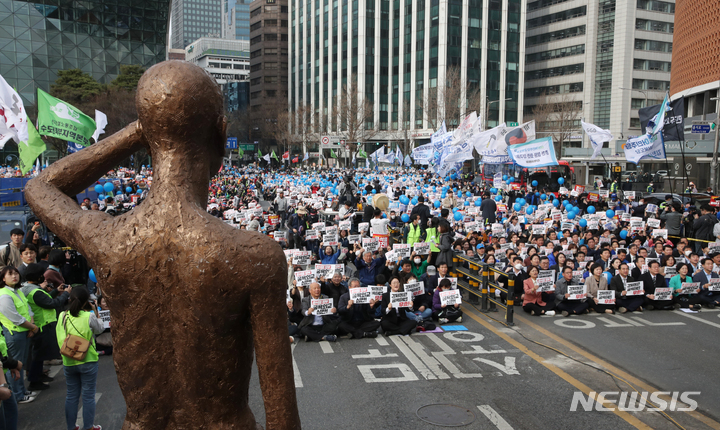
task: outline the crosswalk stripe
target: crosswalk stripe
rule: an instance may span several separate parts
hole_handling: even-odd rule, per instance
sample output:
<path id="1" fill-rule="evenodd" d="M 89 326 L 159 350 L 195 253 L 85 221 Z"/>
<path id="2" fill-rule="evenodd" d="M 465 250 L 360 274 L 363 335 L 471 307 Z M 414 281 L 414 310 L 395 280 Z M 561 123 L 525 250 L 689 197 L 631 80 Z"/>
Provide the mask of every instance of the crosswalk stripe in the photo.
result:
<path id="1" fill-rule="evenodd" d="M 509 425 L 491 406 L 487 405 L 481 405 L 477 408 L 500 430 L 513 430 L 512 426 Z"/>
<path id="2" fill-rule="evenodd" d="M 295 387 L 297 388 L 301 388 L 303 387 L 303 383 L 300 375 L 299 368 L 295 359 L 294 354 L 294 350 L 296 346 L 295 342 L 291 346 L 292 361 Z"/>
<path id="3" fill-rule="evenodd" d="M 319 344 L 324 354 L 334 353 L 334 351 L 330 343 L 326 341 L 320 341 Z"/>

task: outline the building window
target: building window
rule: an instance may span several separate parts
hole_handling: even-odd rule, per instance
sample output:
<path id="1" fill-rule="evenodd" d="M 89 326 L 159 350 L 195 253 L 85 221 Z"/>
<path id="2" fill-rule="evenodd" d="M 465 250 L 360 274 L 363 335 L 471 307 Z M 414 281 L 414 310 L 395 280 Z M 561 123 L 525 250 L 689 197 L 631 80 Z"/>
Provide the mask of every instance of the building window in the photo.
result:
<path id="1" fill-rule="evenodd" d="M 267 27 L 277 27 L 278 23 L 278 20 L 276 19 L 268 19 L 264 20 L 264 26 Z"/>
<path id="2" fill-rule="evenodd" d="M 271 98 L 275 98 L 276 96 L 276 90 L 266 90 L 265 93 L 266 93 L 266 97 Z"/>
<path id="3" fill-rule="evenodd" d="M 526 38 L 526 45 L 531 46 L 556 40 L 561 40 L 566 38 L 578 36 L 586 34 L 586 28 L 585 24 L 580 26 L 558 30 Z"/>
<path id="4" fill-rule="evenodd" d="M 672 34 L 674 30 L 674 23 L 670 22 L 657 21 L 651 20 L 641 19 L 637 18 L 635 28 L 639 30 L 668 33 Z"/>
<path id="5" fill-rule="evenodd" d="M 579 7 L 563 11 L 542 16 L 537 18 L 531 19 L 527 21 L 527 28 L 530 29 L 553 23 L 567 20 L 586 15 L 587 9 L 586 5 Z"/>
<path id="6" fill-rule="evenodd" d="M 538 70 L 526 72 L 525 75 L 525 81 L 545 78 L 575 74 L 584 72 L 584 63 L 577 64 Z"/>
<path id="7" fill-rule="evenodd" d="M 657 71 L 671 73 L 671 63 L 669 62 L 657 61 L 651 60 L 635 59 L 632 67 L 636 70 Z"/>
<path id="8" fill-rule="evenodd" d="M 549 95 L 569 93 L 582 92 L 583 90 L 583 83 L 582 82 L 567 84 L 541 87 L 531 88 L 525 90 L 525 97 L 536 97 L 545 95 Z"/>
<path id="9" fill-rule="evenodd" d="M 585 54 L 585 45 L 576 45 L 573 46 L 546 51 L 541 52 L 527 55 L 526 58 L 527 63 L 542 61 L 569 56 L 576 55 Z"/>
<path id="10" fill-rule="evenodd" d="M 250 26 L 250 31 L 255 31 L 261 28 L 261 22 L 256 22 Z"/>
<path id="11" fill-rule="evenodd" d="M 262 8 L 258 8 L 250 12 L 250 17 L 252 18 L 256 16 L 260 15 L 261 11 L 262 13 Z"/>
<path id="12" fill-rule="evenodd" d="M 670 82 L 668 81 L 649 80 L 639 79 L 633 79 L 632 86 L 633 89 L 644 90 L 667 91 L 670 87 Z"/>
<path id="13" fill-rule="evenodd" d="M 528 12 L 532 11 L 551 6 L 556 4 L 563 3 L 570 0 L 538 0 L 540 1 L 536 1 L 528 3 L 527 8 Z"/>
<path id="14" fill-rule="evenodd" d="M 675 13 L 675 4 L 667 2 L 655 0 L 637 0 L 637 9 L 649 10 L 667 13 Z"/>
<path id="15" fill-rule="evenodd" d="M 640 50 L 651 51 L 672 53 L 672 42 L 664 42 L 649 40 L 635 39 L 635 49 Z"/>

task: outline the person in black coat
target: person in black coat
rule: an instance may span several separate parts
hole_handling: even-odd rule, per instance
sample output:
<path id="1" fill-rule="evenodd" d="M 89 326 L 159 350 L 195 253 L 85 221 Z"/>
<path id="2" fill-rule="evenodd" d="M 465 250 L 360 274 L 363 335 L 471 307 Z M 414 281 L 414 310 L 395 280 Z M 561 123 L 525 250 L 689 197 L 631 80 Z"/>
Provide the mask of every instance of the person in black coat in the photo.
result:
<path id="1" fill-rule="evenodd" d="M 369 304 L 356 304 L 350 298 L 350 293 L 347 292 L 339 298 L 338 312 L 341 320 L 338 326 L 339 333 L 349 333 L 354 339 L 367 338 L 373 338 L 377 337 L 377 331 L 380 326 L 380 322 L 375 321 L 374 317 L 375 313 L 375 308 L 377 304 L 372 298 Z M 349 285 L 350 289 L 362 287 L 358 278 L 351 278 Z"/>
<path id="2" fill-rule="evenodd" d="M 486 191 L 483 196 L 483 200 L 480 207 L 485 224 L 489 224 L 496 223 L 496 218 L 497 206 L 495 201 L 490 198 L 490 193 Z"/>
<path id="3" fill-rule="evenodd" d="M 310 295 L 306 296 L 302 299 L 302 314 L 304 317 L 298 326 L 298 328 L 307 341 L 319 341 L 324 340 L 332 342 L 336 341 L 336 336 L 334 335 L 337 330 L 338 322 L 333 317 L 337 312 L 336 308 L 331 309 L 333 315 L 317 316 L 312 306 L 312 299 L 328 299 L 329 297 L 321 294 L 321 288 L 318 283 L 314 282 L 310 285 Z"/>
<path id="4" fill-rule="evenodd" d="M 712 271 L 714 265 L 713 260 L 709 258 L 702 259 L 702 270 L 693 276 L 693 282 L 699 282 L 701 291 L 698 296 L 700 299 L 702 305 L 706 305 L 711 309 L 715 308 L 718 305 L 720 305 L 720 292 L 710 290 L 710 279 L 720 278 L 718 274 Z"/>
<path id="5" fill-rule="evenodd" d="M 644 305 L 647 310 L 651 310 L 655 309 L 660 310 L 673 310 L 674 308 L 672 299 L 668 300 L 655 300 L 655 292 L 656 288 L 668 288 L 667 281 L 663 275 L 659 273 L 660 265 L 658 261 L 651 261 L 648 267 L 648 272 L 640 275 L 639 280 L 643 281 L 643 286 L 645 293 Z"/>
<path id="6" fill-rule="evenodd" d="M 381 325 L 385 336 L 396 334 L 404 335 L 409 334 L 415 329 L 417 325 L 416 321 L 408 318 L 406 311 L 412 311 L 411 307 L 393 307 L 390 301 L 390 292 L 397 292 L 402 291 L 400 281 L 398 277 L 393 277 L 390 281 L 390 291 L 383 294 L 381 304 L 382 314 Z"/>
<path id="7" fill-rule="evenodd" d="M 423 196 L 418 196 L 418 204 L 414 206 L 410 214 L 410 219 L 413 219 L 413 215 L 419 215 L 421 219 L 420 224 L 423 233 L 427 227 L 427 222 L 431 217 L 431 212 L 429 207 L 424 204 L 425 200 Z"/>
<path id="8" fill-rule="evenodd" d="M 643 296 L 626 296 L 626 292 L 625 285 L 629 282 L 634 282 L 634 280 L 629 274 L 629 267 L 626 263 L 622 263 L 619 268 L 618 274 L 613 277 L 609 285 L 609 289 L 616 291 L 616 305 L 617 303 L 619 313 L 624 313 L 628 311 L 642 311 L 642 307 L 645 297 Z"/>

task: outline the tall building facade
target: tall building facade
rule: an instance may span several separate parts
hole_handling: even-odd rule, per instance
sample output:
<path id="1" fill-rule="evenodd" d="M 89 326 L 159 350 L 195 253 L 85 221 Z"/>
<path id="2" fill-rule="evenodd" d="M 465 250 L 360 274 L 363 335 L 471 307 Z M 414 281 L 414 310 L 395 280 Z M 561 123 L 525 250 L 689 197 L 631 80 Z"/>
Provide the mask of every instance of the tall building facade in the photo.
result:
<path id="1" fill-rule="evenodd" d="M 247 81 L 250 72 L 249 55 L 249 42 L 241 40 L 228 40 L 216 38 L 200 38 L 189 45 L 185 50 L 185 60 L 191 62 L 203 68 L 216 79 L 217 83 L 223 86 L 230 82 L 234 82 Z"/>
<path id="2" fill-rule="evenodd" d="M 171 23 L 171 44 L 170 48 L 177 49 L 184 49 L 192 42 L 202 37 L 221 37 L 222 33 L 222 14 L 223 10 L 222 3 L 225 0 L 172 0 Z"/>
<path id="3" fill-rule="evenodd" d="M 342 126 L 334 127 L 332 117 L 339 96 L 347 88 L 353 88 L 359 100 L 371 102 L 373 111 L 364 129 L 374 129 L 373 141 L 395 140 L 404 134 L 412 140 L 429 139 L 432 129 L 438 125 L 434 108 L 428 104 L 451 70 L 459 75 L 458 84 L 463 87 L 462 95 L 477 89 L 475 106 L 467 105 L 467 110 L 478 110 L 490 127 L 502 122 L 522 122 L 523 95 L 520 91 L 524 77 L 525 11 L 528 0 L 290 0 L 290 23 L 289 105 L 291 110 L 310 105 L 320 122 L 326 124 L 332 134 L 343 133 Z M 458 100 L 445 102 L 466 105 Z"/>
<path id="4" fill-rule="evenodd" d="M 18 0 L 0 0 L 0 73 L 12 87 L 16 88 L 26 105 L 35 105 L 37 87 L 47 91 L 57 78 L 57 70 L 79 68 L 101 83 L 109 83 L 118 75 L 120 65 L 133 64 L 148 67 L 165 59 L 167 23 L 170 0 L 149 0 L 129 6 L 117 1 L 71 2 L 44 1 L 30 2 Z"/>
<path id="5" fill-rule="evenodd" d="M 582 133 L 579 122 L 580 117 L 603 128 L 610 129 L 617 138 L 621 139 L 642 134 L 638 110 L 647 105 L 659 104 L 670 87 L 670 78 L 673 41 L 675 0 L 532 0 L 528 2 L 525 62 L 525 113 L 530 114 L 534 107 L 550 100 L 560 100 L 570 102 L 578 112 L 577 131 L 574 139 L 576 147 L 580 145 Z"/>
<path id="6" fill-rule="evenodd" d="M 265 105 L 272 105 L 287 106 L 288 70 L 288 0 L 254 0 L 250 6 L 250 26 L 251 30 L 250 49 L 250 107 L 255 108 Z"/>
<path id="7" fill-rule="evenodd" d="M 222 27 L 222 38 L 226 39 L 249 40 L 250 36 L 250 6 L 251 0 L 223 0 Z"/>

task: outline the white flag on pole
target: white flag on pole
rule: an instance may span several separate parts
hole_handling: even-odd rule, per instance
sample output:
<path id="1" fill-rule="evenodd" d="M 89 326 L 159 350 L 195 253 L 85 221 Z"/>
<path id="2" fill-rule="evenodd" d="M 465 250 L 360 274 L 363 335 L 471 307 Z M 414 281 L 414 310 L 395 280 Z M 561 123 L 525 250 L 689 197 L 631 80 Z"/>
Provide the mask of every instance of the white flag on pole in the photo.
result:
<path id="1" fill-rule="evenodd" d="M 592 124 L 581 121 L 582 128 L 589 138 L 593 149 L 593 153 L 591 157 L 591 160 L 596 158 L 600 154 L 603 147 L 604 142 L 610 142 L 614 138 L 612 134 L 609 130 L 605 130 Z"/>
<path id="2" fill-rule="evenodd" d="M 100 134 L 105 134 L 105 127 L 108 123 L 107 116 L 102 112 L 98 110 L 95 110 L 95 115 L 96 129 L 92 136 L 95 142 L 97 142 Z"/>
<path id="3" fill-rule="evenodd" d="M 0 129 L 0 135 L 10 134 L 17 143 L 24 142 L 28 142 L 29 138 L 28 131 L 28 123 L 27 114 L 19 94 L 8 84 L 2 76 L 0 76 L 0 118 L 4 118 L 4 124 L 9 133 L 4 133 Z"/>

